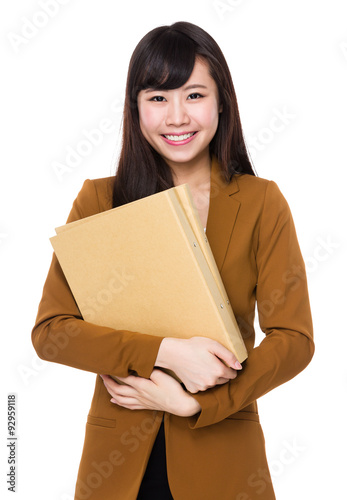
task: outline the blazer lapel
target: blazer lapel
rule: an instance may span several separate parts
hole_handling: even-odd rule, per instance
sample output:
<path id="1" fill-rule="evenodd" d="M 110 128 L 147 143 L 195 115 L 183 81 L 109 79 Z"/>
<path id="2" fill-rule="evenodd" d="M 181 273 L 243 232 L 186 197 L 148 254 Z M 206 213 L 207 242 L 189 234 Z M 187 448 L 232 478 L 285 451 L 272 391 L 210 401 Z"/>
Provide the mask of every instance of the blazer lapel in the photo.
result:
<path id="1" fill-rule="evenodd" d="M 240 206 L 240 202 L 234 199 L 232 195 L 240 190 L 237 181 L 236 176 L 234 176 L 228 185 L 221 176 L 219 163 L 216 157 L 212 156 L 211 176 L 210 199 L 206 230 L 206 234 L 219 271 L 221 271 L 229 244 Z"/>

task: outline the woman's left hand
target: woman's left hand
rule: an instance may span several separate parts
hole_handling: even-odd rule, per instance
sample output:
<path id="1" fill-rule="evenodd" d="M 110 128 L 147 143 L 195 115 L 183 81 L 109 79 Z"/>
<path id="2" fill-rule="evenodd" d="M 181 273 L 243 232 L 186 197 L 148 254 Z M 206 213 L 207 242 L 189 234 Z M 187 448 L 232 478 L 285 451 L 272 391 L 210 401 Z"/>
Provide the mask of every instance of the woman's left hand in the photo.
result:
<path id="1" fill-rule="evenodd" d="M 111 402 L 128 409 L 135 410 L 146 409 L 164 411 L 180 416 L 191 416 L 202 410 L 199 403 L 188 393 L 183 389 L 179 382 L 169 375 L 158 369 L 154 369 L 149 379 L 135 376 L 122 377 L 116 377 L 122 382 L 127 385 L 118 384 L 113 378 L 108 375 L 100 375 L 104 382 L 106 389 L 112 397 Z"/>

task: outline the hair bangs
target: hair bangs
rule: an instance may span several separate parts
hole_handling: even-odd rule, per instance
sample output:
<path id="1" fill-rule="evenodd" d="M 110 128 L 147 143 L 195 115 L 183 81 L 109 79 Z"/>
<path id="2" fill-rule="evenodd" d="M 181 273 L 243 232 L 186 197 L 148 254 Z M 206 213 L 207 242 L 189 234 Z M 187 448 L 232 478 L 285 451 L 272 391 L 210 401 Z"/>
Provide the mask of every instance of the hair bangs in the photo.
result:
<path id="1" fill-rule="evenodd" d="M 148 46 L 147 58 L 143 65 L 142 81 L 138 83 L 138 88 L 145 89 L 152 88 L 158 90 L 167 90 L 179 88 L 189 79 L 194 67 L 196 56 L 196 48 L 194 42 L 186 36 L 173 30 L 168 32 L 163 33 Z"/>

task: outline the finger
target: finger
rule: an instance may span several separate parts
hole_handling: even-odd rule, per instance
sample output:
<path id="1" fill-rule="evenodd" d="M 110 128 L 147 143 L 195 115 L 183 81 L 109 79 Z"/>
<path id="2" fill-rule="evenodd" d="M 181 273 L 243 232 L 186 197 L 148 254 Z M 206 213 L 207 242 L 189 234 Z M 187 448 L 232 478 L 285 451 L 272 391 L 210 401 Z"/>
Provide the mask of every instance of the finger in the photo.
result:
<path id="1" fill-rule="evenodd" d="M 149 408 L 143 405 L 139 404 L 134 404 L 136 403 L 129 405 L 121 405 L 112 400 L 110 401 L 114 404 L 118 404 L 118 406 L 122 406 L 124 408 L 131 410 L 145 410 L 149 409 Z"/>
<path id="2" fill-rule="evenodd" d="M 114 389 L 110 390 L 109 393 L 113 396 L 124 398 L 126 397 L 137 398 L 139 394 L 137 390 L 130 386 L 124 385 L 117 385 L 119 386 Z"/>
<path id="3" fill-rule="evenodd" d="M 128 397 L 119 395 L 114 395 L 110 401 L 120 406 L 127 407 L 137 405 L 141 403 L 135 398 L 133 397 Z"/>
<path id="4" fill-rule="evenodd" d="M 109 375 L 104 374 L 100 374 L 100 376 L 103 380 L 105 384 L 110 384 L 108 385 L 114 386 L 115 384 L 120 385 L 117 381 L 121 382 L 127 385 L 135 386 L 137 382 L 141 379 L 141 377 L 137 377 L 132 375 L 130 375 L 126 377 L 115 376 L 115 378 L 114 378 Z"/>
<path id="5" fill-rule="evenodd" d="M 141 382 L 142 378 L 136 376 L 130 375 L 126 377 L 121 377 L 117 376 L 117 380 L 118 380 L 124 384 L 127 385 L 134 387 L 134 388 L 139 387 L 139 385 Z"/>
<path id="6" fill-rule="evenodd" d="M 242 366 L 239 362 L 234 354 L 223 346 L 217 342 L 214 342 L 213 347 L 213 354 L 214 354 L 223 361 L 224 361 L 227 366 L 232 368 L 236 370 L 241 370 Z"/>
<path id="7" fill-rule="evenodd" d="M 216 380 L 216 385 L 222 385 L 230 381 L 230 378 L 219 377 L 217 381 Z M 237 374 L 236 372 L 233 378 L 236 378 Z"/>
<path id="8" fill-rule="evenodd" d="M 119 398 L 115 397 L 117 398 L 113 398 L 109 401 L 113 404 L 115 404 L 124 408 L 132 410 L 139 410 L 148 409 L 145 405 L 133 398 Z"/>
<path id="9" fill-rule="evenodd" d="M 109 390 L 119 385 L 113 378 L 108 375 L 102 374 L 100 376 L 103 381 L 104 384 L 108 391 Z"/>
<path id="10" fill-rule="evenodd" d="M 107 390 L 112 396 L 116 395 L 123 396 L 131 396 L 133 397 L 137 395 L 137 390 L 131 386 L 126 384 L 119 384 L 112 379 L 112 377 L 102 377 L 104 382 L 104 384 Z"/>
<path id="11" fill-rule="evenodd" d="M 198 393 L 198 392 L 206 390 L 202 387 L 198 387 L 200 388 L 196 387 L 198 386 L 192 385 L 191 386 L 187 384 L 187 386 L 186 388 L 189 393 L 194 394 Z"/>
<path id="12" fill-rule="evenodd" d="M 118 379 L 115 379 L 109 375 L 103 374 L 101 374 L 100 377 L 101 377 L 103 381 L 105 386 L 111 388 L 116 388 L 114 387 L 121 385 L 118 383 Z"/>
<path id="13" fill-rule="evenodd" d="M 237 377 L 238 371 L 232 368 L 226 367 L 225 367 L 224 371 L 219 376 L 219 378 L 230 380 L 231 380 Z"/>

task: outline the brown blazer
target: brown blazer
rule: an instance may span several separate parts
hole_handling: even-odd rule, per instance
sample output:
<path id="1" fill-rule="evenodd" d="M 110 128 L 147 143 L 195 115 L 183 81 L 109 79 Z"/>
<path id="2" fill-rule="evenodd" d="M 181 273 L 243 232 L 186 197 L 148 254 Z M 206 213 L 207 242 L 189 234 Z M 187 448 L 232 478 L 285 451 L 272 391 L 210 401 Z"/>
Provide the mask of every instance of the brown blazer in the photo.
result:
<path id="1" fill-rule="evenodd" d="M 210 203 L 206 233 L 248 350 L 249 356 L 237 378 L 225 384 L 194 395 L 202 407 L 201 413 L 188 418 L 144 410 L 133 411 L 113 405 L 101 379 L 97 375 L 95 390 L 87 420 L 85 440 L 76 487 L 75 500 L 135 500 L 161 419 L 164 415 L 168 478 L 174 500 L 271 500 L 275 498 L 269 474 L 262 431 L 257 410 L 257 398 L 290 379 L 306 367 L 314 353 L 313 332 L 305 271 L 290 210 L 283 196 L 274 182 L 249 175 L 236 175 L 228 185 L 220 178 L 218 161 L 212 160 Z M 32 335 L 33 344 L 40 358 L 93 372 L 125 377 L 133 369 L 142 377 L 150 377 L 162 338 L 144 334 L 98 326 L 83 320 L 54 254 L 44 289 Z M 86 180 L 73 205 L 68 222 L 112 208 L 112 177 L 102 179 Z M 265 337 L 259 346 L 254 348 L 255 335 L 253 325 L 256 300 L 260 325 Z"/>

